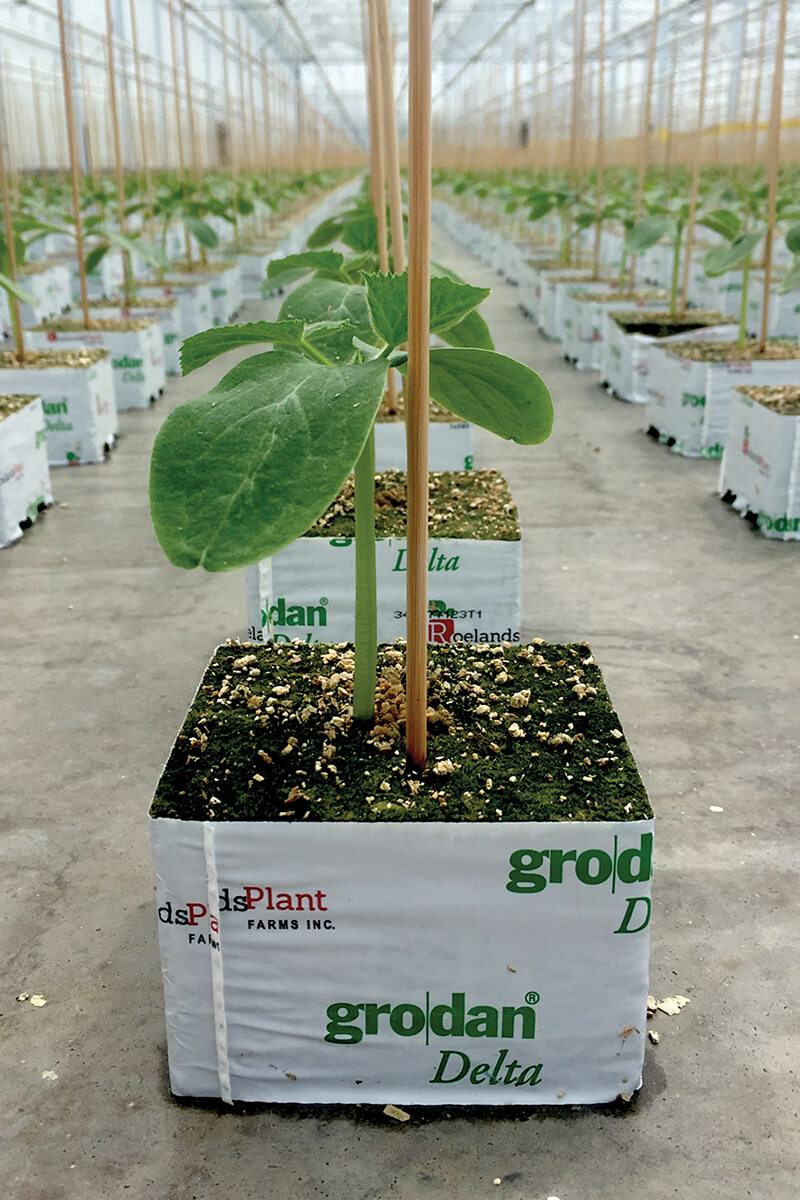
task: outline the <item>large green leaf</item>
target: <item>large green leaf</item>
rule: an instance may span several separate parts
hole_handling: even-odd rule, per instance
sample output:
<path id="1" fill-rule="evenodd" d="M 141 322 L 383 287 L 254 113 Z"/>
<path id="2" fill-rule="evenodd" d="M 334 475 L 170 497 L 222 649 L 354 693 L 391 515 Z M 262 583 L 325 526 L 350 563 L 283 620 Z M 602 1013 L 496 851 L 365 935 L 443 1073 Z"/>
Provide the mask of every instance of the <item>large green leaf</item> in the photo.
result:
<path id="1" fill-rule="evenodd" d="M 344 222 L 341 231 L 341 240 L 352 249 L 359 253 L 378 250 L 377 220 L 373 213 L 358 216 Z"/>
<path id="2" fill-rule="evenodd" d="M 186 227 L 200 245 L 206 248 L 216 248 L 219 244 L 219 238 L 215 230 L 206 222 L 194 216 L 183 216 L 183 222 Z"/>
<path id="3" fill-rule="evenodd" d="M 294 270 L 284 272 L 272 279 L 265 279 L 262 283 L 260 288 L 262 296 L 268 296 L 277 291 L 285 288 L 296 282 L 309 273 L 306 268 L 298 268 Z"/>
<path id="4" fill-rule="evenodd" d="M 474 310 L 460 321 L 445 330 L 440 331 L 439 336 L 449 345 L 455 347 L 473 347 L 488 350 L 494 350 L 494 345 L 488 325 L 478 311 Z"/>
<path id="5" fill-rule="evenodd" d="M 332 361 L 347 362 L 353 358 L 355 351 L 352 341 L 354 335 L 369 343 L 375 342 L 375 335 L 369 313 L 365 288 L 359 285 L 350 285 L 331 280 L 313 279 L 297 286 L 285 299 L 279 314 L 281 319 L 292 318 L 303 320 L 308 326 L 322 321 L 334 323 L 349 322 L 353 327 L 351 331 L 343 327 L 332 332 L 323 339 L 315 343 L 320 351 Z"/>
<path id="6" fill-rule="evenodd" d="M 238 568 L 270 556 L 306 532 L 336 496 L 366 442 L 383 395 L 388 364 L 383 360 L 351 366 L 325 367 L 278 350 L 254 356 L 237 365 L 209 393 L 182 404 L 165 420 L 156 438 L 151 462 L 150 501 L 153 523 L 160 544 L 173 564 L 187 569 L 200 565 L 213 572 Z"/>
<path id="7" fill-rule="evenodd" d="M 0 273 L 0 288 L 11 294 L 23 303 L 30 305 L 36 305 L 37 302 L 35 297 L 12 279 L 3 273 Z"/>
<path id="8" fill-rule="evenodd" d="M 364 277 L 370 311 L 375 329 L 389 346 L 396 346 L 408 340 L 408 273 L 400 275 L 375 273 Z M 430 330 L 439 333 L 458 323 L 489 295 L 491 289 L 474 287 L 445 276 L 430 278 Z"/>
<path id="9" fill-rule="evenodd" d="M 778 289 L 779 293 L 785 293 L 800 288 L 800 259 L 797 259 L 787 273 L 780 282 Z"/>
<path id="10" fill-rule="evenodd" d="M 339 237 L 342 231 L 342 223 L 340 219 L 333 217 L 322 222 L 311 234 L 307 240 L 307 246 L 311 249 L 316 249 L 327 245 Z"/>
<path id="11" fill-rule="evenodd" d="M 698 224 L 702 225 L 721 235 L 729 242 L 734 240 L 739 234 L 741 227 L 741 221 L 737 214 L 730 210 L 722 209 L 716 209 L 701 216 L 698 220 Z"/>
<path id="12" fill-rule="evenodd" d="M 540 219 L 545 215 L 550 212 L 555 205 L 555 200 L 553 196 L 548 193 L 540 193 L 531 197 L 528 214 L 528 220 L 534 222 Z"/>
<path id="13" fill-rule="evenodd" d="M 185 339 L 180 348 L 182 374 L 185 376 L 223 353 L 252 344 L 267 343 L 284 347 L 298 348 L 303 338 L 304 322 L 299 320 L 285 320 L 276 322 L 261 321 L 214 327 Z"/>
<path id="14" fill-rule="evenodd" d="M 453 413 L 490 431 L 505 439 L 524 444 L 535 444 L 546 440 L 552 430 L 553 408 L 549 391 L 538 374 L 518 361 L 490 351 L 471 348 L 467 349 L 433 349 L 430 353 L 430 394 L 432 398 Z M 405 376 L 408 372 L 408 360 L 397 367 Z"/>
<path id="15" fill-rule="evenodd" d="M 789 250 L 794 254 L 800 253 L 800 222 L 790 227 L 785 238 L 786 244 Z"/>
<path id="16" fill-rule="evenodd" d="M 111 248 L 109 244 L 101 244 L 90 249 L 86 256 L 84 265 L 86 273 L 90 275 L 96 272 L 103 259 Z"/>
<path id="17" fill-rule="evenodd" d="M 648 249 L 660 241 L 663 236 L 675 237 L 675 223 L 672 217 L 666 214 L 655 214 L 642 219 L 632 226 L 625 235 L 625 251 L 630 254 L 639 254 Z"/>
<path id="18" fill-rule="evenodd" d="M 710 277 L 717 277 L 744 264 L 750 257 L 754 249 L 762 239 L 764 235 L 763 231 L 741 234 L 728 244 L 714 247 L 706 253 L 703 259 L 703 268 L 706 275 Z"/>
<path id="19" fill-rule="evenodd" d="M 267 267 L 267 279 L 272 280 L 287 272 L 300 271 L 304 273 L 313 270 L 325 269 L 330 270 L 340 270 L 344 261 L 344 256 L 339 252 L 331 250 L 310 250 L 271 260 Z"/>

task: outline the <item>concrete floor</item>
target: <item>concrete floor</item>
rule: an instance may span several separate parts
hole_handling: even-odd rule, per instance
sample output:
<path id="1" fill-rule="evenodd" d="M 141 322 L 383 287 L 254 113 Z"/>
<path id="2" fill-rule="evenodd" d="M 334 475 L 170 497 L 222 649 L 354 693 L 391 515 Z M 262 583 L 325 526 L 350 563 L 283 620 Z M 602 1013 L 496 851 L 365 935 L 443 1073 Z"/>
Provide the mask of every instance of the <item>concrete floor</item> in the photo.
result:
<path id="1" fill-rule="evenodd" d="M 518 501 L 525 533 L 524 634 L 592 643 L 658 814 L 651 990 L 660 997 L 682 992 L 692 1000 L 679 1016 L 657 1016 L 660 1044 L 648 1046 L 644 1088 L 631 1111 L 542 1111 L 522 1121 L 416 1113 L 405 1126 L 355 1111 L 336 1116 L 269 1110 L 236 1113 L 171 1100 L 166 1081 L 163 1015 L 146 813 L 155 782 L 211 648 L 245 626 L 243 573 L 212 576 L 177 571 L 162 557 L 150 529 L 146 495 L 149 451 L 165 412 L 221 373 L 218 365 L 176 384 L 152 411 L 122 414 L 120 445 L 106 464 L 54 472 L 55 505 L 15 547 L 0 553 L 3 896 L 2 1075 L 2 1193 L 9 1200 L 105 1200 L 120 1195 L 178 1200 L 330 1197 L 339 1200 L 506 1197 L 510 1200 L 616 1200 L 620 1197 L 787 1200 L 798 1192 L 798 929 L 796 696 L 800 693 L 800 547 L 759 538 L 714 496 L 715 465 L 678 458 L 642 435 L 643 411 L 607 398 L 593 374 L 575 373 L 516 310 L 516 292 L 441 238 L 434 252 L 474 283 L 495 283 L 486 310 L 499 347 L 539 368 L 555 396 L 556 432 L 544 447 L 525 449 L 479 434 L 477 464 L 503 468 Z M 45 996 L 44 1008 L 14 1001 L 21 991 Z"/>

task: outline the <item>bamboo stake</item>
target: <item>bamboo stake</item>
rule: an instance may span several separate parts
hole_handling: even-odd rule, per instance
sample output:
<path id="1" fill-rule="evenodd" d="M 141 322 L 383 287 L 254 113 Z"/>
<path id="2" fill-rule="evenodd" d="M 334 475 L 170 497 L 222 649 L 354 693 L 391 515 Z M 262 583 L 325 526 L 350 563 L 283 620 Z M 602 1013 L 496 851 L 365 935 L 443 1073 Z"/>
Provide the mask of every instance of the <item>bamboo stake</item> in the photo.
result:
<path id="1" fill-rule="evenodd" d="M 178 167 L 178 177 L 184 199 L 186 198 L 186 168 L 181 120 L 181 109 L 177 44 L 177 35 L 175 11 L 176 0 L 169 0 L 169 15 L 173 84 L 175 107 L 175 125 L 177 137 Z M 186 261 L 189 265 L 192 261 L 191 238 L 188 228 L 184 226 L 186 252 Z"/>
<path id="2" fill-rule="evenodd" d="M 682 314 L 686 311 L 696 224 L 696 214 L 701 166 L 701 155 L 697 152 L 693 158 L 689 210 L 685 237 L 683 277 L 678 311 Z M 706 0 L 702 52 L 697 124 L 698 138 L 702 139 L 705 114 L 705 98 L 711 27 L 713 0 Z"/>
<path id="3" fill-rule="evenodd" d="M 117 218 L 120 232 L 124 235 L 126 231 L 125 198 L 122 158 L 117 102 L 113 40 L 113 24 L 111 6 L 111 0 L 105 0 L 105 7 L 107 42 L 107 59 L 109 102 L 112 124 L 115 169 L 118 213 Z M 122 253 L 123 267 L 123 287 L 126 308 L 132 304 L 134 298 L 133 289 L 133 277 L 131 255 L 124 249 Z"/>
<path id="4" fill-rule="evenodd" d="M 190 67 L 189 34 L 186 7 L 186 3 L 181 3 L 180 11 L 181 15 L 181 26 L 186 94 L 189 124 L 190 158 L 190 172 L 196 181 L 199 166 L 199 160 L 196 125 L 194 111 L 192 88 L 192 79 Z"/>
<path id="5" fill-rule="evenodd" d="M 58 17 L 63 89 L 69 163 L 71 178 L 73 213 L 75 224 L 76 249 L 78 261 L 82 312 L 84 328 L 88 328 L 90 321 L 84 251 L 83 225 L 80 204 L 80 182 L 75 129 L 75 119 L 72 92 L 72 80 L 66 38 L 66 28 L 63 0 L 57 0 Z"/>
<path id="6" fill-rule="evenodd" d="M 660 8 L 660 0 L 655 0 L 652 30 L 648 57 L 642 126 L 640 135 L 634 220 L 637 223 L 641 218 L 646 177 L 649 158 L 650 130 L 652 111 L 652 96 L 654 68 L 658 39 Z M 632 255 L 629 268 L 629 290 L 635 290 L 636 256 Z"/>
<path id="7" fill-rule="evenodd" d="M 3 121 L 4 128 L 0 127 L 0 196 L 2 200 L 5 234 L 8 258 L 9 276 L 16 284 L 17 276 L 16 251 L 11 213 L 11 203 L 6 164 L 6 149 L 4 145 L 6 136 L 7 124 Z M 8 291 L 7 296 L 17 357 L 22 361 L 25 357 L 24 337 L 18 298 L 12 293 Z"/>
<path id="8" fill-rule="evenodd" d="M 250 171 L 257 170 L 258 160 L 257 127 L 256 113 L 255 84 L 253 66 L 253 42 L 252 35 L 248 30 L 247 39 L 247 48 L 246 61 L 248 92 L 249 119 L 247 125 L 250 135 L 249 139 L 250 145 Z"/>
<path id="9" fill-rule="evenodd" d="M 262 45 L 261 56 L 261 87 L 263 118 L 264 167 L 267 172 L 271 169 L 272 161 L 271 114 L 269 72 L 266 47 Z"/>
<path id="10" fill-rule="evenodd" d="M 409 347 L 407 397 L 408 447 L 407 506 L 408 562 L 407 589 L 407 666 L 406 679 L 407 755 L 418 768 L 425 769 L 427 742 L 427 637 L 428 413 L 430 332 L 430 184 L 432 159 L 431 136 L 431 59 L 432 13 L 430 0 L 409 0 Z"/>
<path id="11" fill-rule="evenodd" d="M 246 131 L 248 123 L 246 119 L 246 103 L 244 87 L 244 73 L 242 68 L 243 52 L 243 42 L 242 21 L 237 16 L 236 25 L 236 61 L 238 65 L 237 73 L 238 79 L 238 98 L 239 124 L 241 141 L 240 162 L 246 172 L 249 166 L 248 149 Z"/>
<path id="12" fill-rule="evenodd" d="M 592 273 L 594 279 L 599 278 L 602 227 L 600 217 L 603 206 L 603 184 L 605 143 L 605 0 L 599 0 L 599 22 L 600 20 L 598 55 L 598 93 L 597 104 L 598 116 L 595 211 L 595 230 Z"/>
<path id="13" fill-rule="evenodd" d="M 87 176 L 92 179 L 99 164 L 99 149 L 100 145 L 99 130 L 94 129 L 96 116 L 95 107 L 90 94 L 90 82 L 87 75 L 82 31 L 79 26 L 77 31 L 78 51 L 78 58 L 80 70 L 80 81 L 83 98 L 84 118 L 83 135 L 86 159 Z"/>
<path id="14" fill-rule="evenodd" d="M 767 175 L 768 197 L 767 229 L 764 245 L 764 284 L 761 328 L 758 352 L 763 353 L 766 347 L 768 333 L 773 242 L 777 216 L 777 194 L 784 65 L 788 0 L 780 0 L 772 84 L 772 94 L 767 147 Z"/>
<path id="15" fill-rule="evenodd" d="M 223 83 L 226 111 L 228 139 L 228 153 L 232 177 L 235 183 L 238 177 L 238 157 L 235 142 L 234 131 L 232 95 L 230 87 L 228 56 L 228 38 L 226 26 L 226 15 L 224 7 L 221 12 L 222 48 Z"/>
<path id="16" fill-rule="evenodd" d="M 400 274 L 405 270 L 406 262 L 399 152 L 394 94 L 394 56 L 389 24 L 388 0 L 372 0 L 376 8 L 378 53 L 383 104 L 383 135 L 382 140 L 385 153 L 385 169 L 388 192 L 392 242 L 392 265 L 395 273 Z"/>
<path id="17" fill-rule="evenodd" d="M 49 158 L 46 131 L 43 121 L 41 98 L 41 84 L 32 60 L 30 64 L 31 92 L 33 100 L 34 116 L 40 165 L 43 172 L 47 172 Z"/>
<path id="18" fill-rule="evenodd" d="M 767 20 L 769 5 L 764 1 L 762 8 L 758 56 L 757 74 L 754 91 L 749 152 L 749 165 L 753 169 L 757 164 L 758 127 L 760 112 L 760 96 L 762 83 L 764 56 L 766 37 Z"/>
<path id="19" fill-rule="evenodd" d="M 144 175 L 145 189 L 145 225 L 151 238 L 154 213 L 154 200 L 153 185 L 149 147 L 148 127 L 145 111 L 145 94 L 142 76 L 135 9 L 137 0 L 129 0 L 129 10 L 138 120 L 140 149 L 139 164 Z"/>

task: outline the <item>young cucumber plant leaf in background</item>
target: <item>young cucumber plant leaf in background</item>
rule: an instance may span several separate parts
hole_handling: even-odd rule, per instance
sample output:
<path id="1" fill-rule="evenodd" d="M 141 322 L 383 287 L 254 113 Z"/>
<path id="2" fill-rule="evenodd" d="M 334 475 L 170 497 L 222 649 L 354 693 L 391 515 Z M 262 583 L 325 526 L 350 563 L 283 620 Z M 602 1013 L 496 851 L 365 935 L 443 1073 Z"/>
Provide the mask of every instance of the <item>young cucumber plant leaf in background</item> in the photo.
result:
<path id="1" fill-rule="evenodd" d="M 375 636 L 377 608 L 374 579 L 374 423 L 391 365 L 403 370 L 408 355 L 398 348 L 407 332 L 407 276 L 388 276 L 361 289 L 318 278 L 304 284 L 303 312 L 282 313 L 280 322 L 266 324 L 272 337 L 291 320 L 305 323 L 302 337 L 294 324 L 289 335 L 297 338 L 297 350 L 275 350 L 243 360 L 207 394 L 183 404 L 166 419 L 156 438 L 151 462 L 150 501 L 155 532 L 166 554 L 178 567 L 228 571 L 269 557 L 304 533 L 331 503 L 349 473 L 355 469 L 356 547 L 356 660 L 353 712 L 356 719 L 371 720 L 375 698 Z M 552 402 L 544 383 L 532 369 L 492 351 L 480 349 L 431 350 L 431 392 L 447 409 L 527 445 L 545 440 L 552 426 Z M 485 290 L 446 280 L 431 308 L 435 320 L 456 320 L 485 297 Z M 326 315 L 352 320 L 357 329 L 337 334 L 349 338 L 351 362 L 326 360 L 326 337 L 310 343 L 308 328 Z M 192 340 L 192 362 L 221 344 L 217 329 Z M 370 347 L 378 340 L 386 344 L 364 362 L 359 344 Z"/>
<path id="2" fill-rule="evenodd" d="M 727 239 L 725 243 L 711 248 L 703 258 L 703 269 L 708 277 L 718 277 L 736 269 L 742 269 L 742 287 L 738 336 L 738 347 L 744 347 L 747 339 L 747 306 L 749 278 L 753 252 L 765 235 L 765 229 L 740 233 L 741 223 L 736 215 L 725 210 L 716 210 L 700 221 Z"/>
<path id="3" fill-rule="evenodd" d="M 789 229 L 785 239 L 787 247 L 794 256 L 794 262 L 782 280 L 778 289 L 782 294 L 800 287 L 800 222 Z"/>

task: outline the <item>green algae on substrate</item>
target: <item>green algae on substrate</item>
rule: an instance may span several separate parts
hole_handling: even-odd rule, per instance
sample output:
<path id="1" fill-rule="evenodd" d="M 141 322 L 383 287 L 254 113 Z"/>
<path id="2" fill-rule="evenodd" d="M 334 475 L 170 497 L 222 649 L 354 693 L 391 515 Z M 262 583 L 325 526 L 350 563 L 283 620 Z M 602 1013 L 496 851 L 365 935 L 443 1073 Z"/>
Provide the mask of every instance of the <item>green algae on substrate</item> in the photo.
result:
<path id="1" fill-rule="evenodd" d="M 263 821 L 580 821 L 649 819 L 652 815 L 647 795 L 590 649 L 586 644 L 551 645 L 536 639 L 532 644 L 468 645 L 463 643 L 429 647 L 428 760 L 425 772 L 405 766 L 404 645 L 380 646 L 375 721 L 370 725 L 352 721 L 353 650 L 351 644 L 227 644 L 216 650 L 158 784 L 150 815 L 188 820 Z"/>

